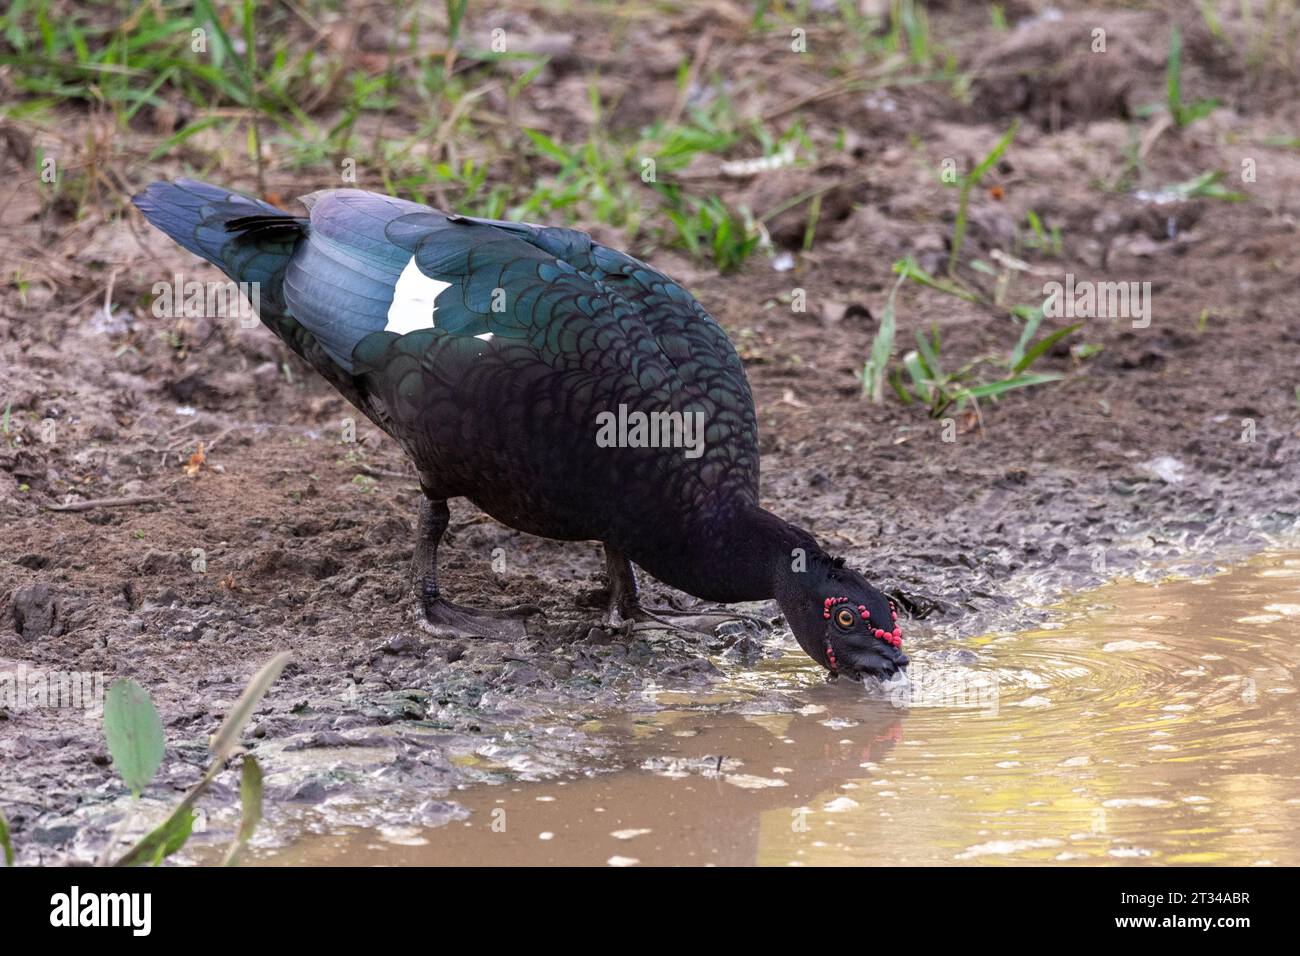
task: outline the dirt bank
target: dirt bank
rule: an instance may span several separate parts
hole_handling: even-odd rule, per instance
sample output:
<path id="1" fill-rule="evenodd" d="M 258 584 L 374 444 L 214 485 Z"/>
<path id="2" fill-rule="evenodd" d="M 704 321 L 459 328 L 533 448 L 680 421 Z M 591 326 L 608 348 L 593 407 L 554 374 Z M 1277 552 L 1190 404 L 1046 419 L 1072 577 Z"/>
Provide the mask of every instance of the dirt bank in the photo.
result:
<path id="1" fill-rule="evenodd" d="M 672 249 L 650 250 L 652 261 L 691 289 L 732 335 L 746 362 L 761 420 L 764 505 L 810 530 L 854 565 L 910 595 L 927 616 L 907 629 L 913 655 L 946 655 L 967 635 L 1033 620 L 1035 601 L 1174 557 L 1207 561 L 1295 533 L 1300 492 L 1295 242 L 1300 204 L 1300 152 L 1283 140 L 1300 125 L 1291 85 L 1267 68 L 1248 71 L 1197 21 L 1184 23 L 1187 89 L 1222 105 L 1190 126 L 1133 125 L 1130 116 L 1163 96 L 1166 18 L 1159 13 L 1104 14 L 1125 55 L 1111 70 L 1084 69 L 1088 47 L 1057 48 L 1095 18 L 1082 10 L 1044 31 L 1010 3 L 1012 30 L 996 32 L 983 12 L 932 10 L 932 25 L 964 69 L 983 71 L 964 101 L 932 83 L 828 94 L 840 72 L 833 56 L 791 72 L 776 47 L 724 18 L 713 25 L 710 69 L 731 71 L 749 93 L 744 110 L 801 121 L 817 162 L 741 178 L 714 175 L 720 195 L 758 210 L 810 189 L 826 188 L 811 250 L 792 258 L 757 254 L 730 276 Z M 644 686 L 698 688 L 728 680 L 728 663 L 775 653 L 782 634 L 733 631 L 699 641 L 668 632 L 572 637 L 584 593 L 599 585 L 599 548 L 529 539 L 455 502 L 442 567 L 453 599 L 474 605 L 541 604 L 550 619 L 520 644 L 438 642 L 414 627 L 406 591 L 417 491 L 398 449 L 363 421 L 353 443 L 340 440 L 351 409 L 268 333 L 222 319 L 155 319 L 148 291 L 175 272 L 216 277 L 128 213 L 63 218 L 23 190 L 6 207 L 1 245 L 25 265 L 0 300 L 0 400 L 10 408 L 0 459 L 0 667 L 127 675 L 150 689 L 164 717 L 170 750 L 151 799 L 167 799 L 198 777 L 210 735 L 257 665 L 281 649 L 295 657 L 264 703 L 249 740 L 268 764 L 271 806 L 345 806 L 358 819 L 428 825 L 456 816 L 453 788 L 461 783 L 582 771 L 600 764 L 608 744 L 587 721 L 630 702 Z M 943 271 L 958 195 L 937 176 L 946 157 L 969 170 L 1015 118 L 1022 124 L 1010 149 L 973 194 L 964 257 L 993 264 L 1010 255 L 1005 301 L 1039 303 L 1046 281 L 1150 281 L 1150 323 L 1095 318 L 1033 367 L 1064 378 L 937 421 L 892 396 L 869 403 L 857 377 L 884 312 L 895 261 L 909 255 L 931 272 Z M 97 853 L 123 802 L 96 722 L 48 708 L 0 711 L 0 789 L 22 861 L 84 859 Z M 553 61 L 554 82 L 524 94 L 525 122 L 566 138 L 588 130 L 583 82 L 598 73 L 613 127 L 628 128 L 674 110 L 677 63 L 699 48 L 699 22 L 597 32 Z M 899 346 L 910 348 L 915 329 L 939 328 L 945 365 L 1009 351 L 1020 329 L 1005 313 L 910 283 L 898 292 Z M 1246 201 L 1165 197 L 1159 190 L 1210 170 Z M 809 228 L 808 204 L 767 222 L 776 251 L 798 251 Z M 285 197 L 336 184 L 332 173 L 275 170 L 274 189 Z M 176 156 L 128 168 L 131 187 L 182 170 Z M 1027 210 L 1060 230 L 1059 246 L 1028 247 Z M 149 500 L 126 506 L 54 511 L 61 503 L 123 497 Z M 539 37 L 564 34 L 563 19 L 519 14 Z M 974 269 L 962 277 L 991 297 L 995 278 Z M 1020 73 L 1036 63 L 1064 64 L 1050 80 Z M 628 237 L 592 221 L 606 242 Z M 233 170 L 213 176 L 249 188 Z M 70 125 L 94 121 L 69 109 Z"/>

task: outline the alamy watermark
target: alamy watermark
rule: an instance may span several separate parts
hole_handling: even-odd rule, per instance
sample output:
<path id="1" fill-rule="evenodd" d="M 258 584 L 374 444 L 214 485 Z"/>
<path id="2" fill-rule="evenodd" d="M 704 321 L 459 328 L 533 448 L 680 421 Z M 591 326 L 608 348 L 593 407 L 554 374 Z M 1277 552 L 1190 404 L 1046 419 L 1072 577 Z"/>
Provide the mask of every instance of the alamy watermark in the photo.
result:
<path id="1" fill-rule="evenodd" d="M 657 412 L 629 411 L 626 404 L 619 404 L 617 413 L 610 411 L 599 412 L 596 417 L 597 430 L 596 443 L 599 448 L 684 448 L 686 459 L 697 459 L 703 455 L 705 436 L 704 413 L 700 411 L 690 412 Z"/>
<path id="2" fill-rule="evenodd" d="M 75 671 L 29 671 L 25 665 L 20 665 L 16 671 L 0 671 L 0 705 L 13 713 L 46 708 L 59 708 L 82 711 L 86 719 L 96 719 L 102 715 L 105 696 L 105 675 L 101 672 Z"/>
<path id="3" fill-rule="evenodd" d="M 944 669 L 940 671 L 933 671 L 920 662 L 913 662 L 909 667 L 906 680 L 890 687 L 888 691 L 891 704 L 897 708 L 936 707 L 974 709 L 986 716 L 997 716 L 1000 693 L 998 675 L 986 672 Z"/>
<path id="4" fill-rule="evenodd" d="M 171 282 L 159 281 L 152 286 L 153 299 L 152 312 L 156 318 L 216 318 L 221 317 L 237 319 L 241 328 L 254 328 L 259 322 L 260 282 L 211 281 L 187 280 L 179 273 L 173 275 Z"/>
<path id="5" fill-rule="evenodd" d="M 55 893 L 50 899 L 51 910 L 49 918 L 50 926 L 58 928 L 92 927 L 97 928 L 114 927 L 130 929 L 134 937 L 145 937 L 151 934 L 152 893 L 143 892 L 118 893 L 102 892 L 82 892 L 79 886 L 74 884 L 67 893 Z"/>
<path id="6" fill-rule="evenodd" d="M 1064 283 L 1053 281 L 1044 284 L 1043 293 L 1047 298 L 1043 306 L 1044 316 L 1050 318 L 1127 318 L 1132 320 L 1132 328 L 1145 329 L 1151 325 L 1151 283 L 1147 281 L 1137 282 L 1095 282 L 1088 280 L 1076 280 L 1073 273 L 1067 273 Z"/>

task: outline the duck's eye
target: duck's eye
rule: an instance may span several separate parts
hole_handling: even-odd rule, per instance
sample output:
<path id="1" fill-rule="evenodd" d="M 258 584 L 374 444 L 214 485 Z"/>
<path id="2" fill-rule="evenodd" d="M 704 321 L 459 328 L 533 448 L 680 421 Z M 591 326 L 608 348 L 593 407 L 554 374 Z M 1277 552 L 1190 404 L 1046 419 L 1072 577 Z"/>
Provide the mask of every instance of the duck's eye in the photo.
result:
<path id="1" fill-rule="evenodd" d="M 841 608 L 836 612 L 834 620 L 839 628 L 846 630 L 850 629 L 854 623 L 854 616 L 852 611 L 847 608 Z"/>

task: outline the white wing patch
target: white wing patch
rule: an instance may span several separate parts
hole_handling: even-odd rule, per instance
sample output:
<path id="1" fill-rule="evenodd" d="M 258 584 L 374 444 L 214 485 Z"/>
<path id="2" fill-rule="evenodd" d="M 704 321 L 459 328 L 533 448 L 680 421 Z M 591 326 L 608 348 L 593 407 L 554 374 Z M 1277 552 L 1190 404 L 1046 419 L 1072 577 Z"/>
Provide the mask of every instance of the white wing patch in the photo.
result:
<path id="1" fill-rule="evenodd" d="M 435 327 L 436 300 L 441 293 L 451 287 L 451 283 L 441 281 L 430 277 L 421 272 L 413 255 L 395 285 L 393 299 L 387 314 L 386 331 L 402 334 Z"/>

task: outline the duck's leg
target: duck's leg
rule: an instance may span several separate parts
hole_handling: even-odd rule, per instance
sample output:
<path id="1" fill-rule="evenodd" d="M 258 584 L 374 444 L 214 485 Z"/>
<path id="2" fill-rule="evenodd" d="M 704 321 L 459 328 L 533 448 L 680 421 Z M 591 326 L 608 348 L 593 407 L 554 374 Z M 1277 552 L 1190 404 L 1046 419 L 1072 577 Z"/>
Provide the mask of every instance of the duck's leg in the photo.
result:
<path id="1" fill-rule="evenodd" d="M 660 620 L 641 606 L 639 598 L 639 589 L 634 568 L 628 558 L 608 545 L 604 545 L 608 596 L 605 623 L 608 627 L 619 627 L 629 623 L 648 623 L 656 621 L 669 627 L 677 626 Z"/>
<path id="2" fill-rule="evenodd" d="M 485 637 L 503 640 L 514 640 L 525 636 L 524 617 L 541 613 L 541 609 L 533 605 L 520 605 L 500 610 L 477 610 L 452 603 L 443 598 L 437 581 L 437 553 L 440 542 L 449 524 L 450 516 L 446 501 L 424 497 L 420 504 L 417 538 L 412 565 L 412 576 L 418 607 L 417 618 L 425 628 L 438 637 Z"/>
<path id="3" fill-rule="evenodd" d="M 635 571 L 631 562 L 626 556 L 605 544 L 606 573 L 609 584 L 609 593 L 605 622 L 607 626 L 617 627 L 634 621 L 634 629 L 666 628 L 712 635 L 714 627 L 724 623 L 746 620 L 765 626 L 767 621 L 719 607 L 692 611 L 681 611 L 673 609 L 648 609 L 641 605 Z"/>

